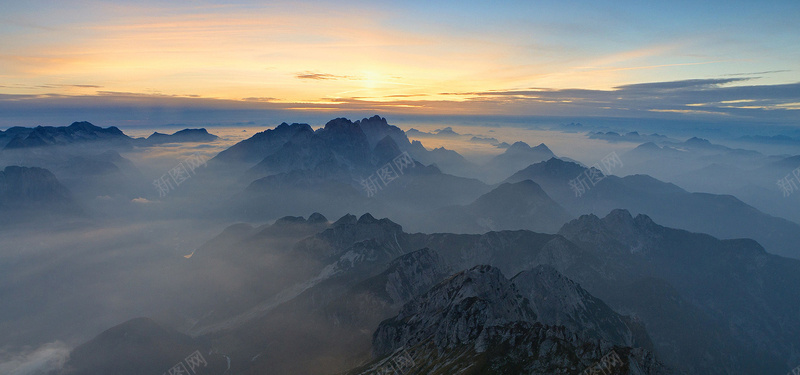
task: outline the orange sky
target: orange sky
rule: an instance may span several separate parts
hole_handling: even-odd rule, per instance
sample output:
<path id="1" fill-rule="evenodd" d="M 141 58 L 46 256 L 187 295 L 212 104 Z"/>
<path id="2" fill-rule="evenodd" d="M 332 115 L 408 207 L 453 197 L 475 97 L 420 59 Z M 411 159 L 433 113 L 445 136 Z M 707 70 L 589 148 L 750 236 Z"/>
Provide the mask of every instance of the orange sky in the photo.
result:
<path id="1" fill-rule="evenodd" d="M 756 17 L 744 18 L 746 8 L 727 24 L 703 23 L 695 16 L 667 20 L 659 9 L 619 7 L 613 2 L 599 2 L 593 9 L 580 2 L 542 2 L 533 9 L 528 1 L 490 7 L 481 3 L 453 2 L 448 6 L 413 1 L 403 4 L 346 1 L 333 4 L 325 2 L 221 5 L 211 1 L 169 2 L 34 1 L 29 4 L 10 4 L 2 18 L 0 54 L 0 94 L 14 100 L 69 96 L 106 98 L 114 96 L 144 95 L 217 99 L 232 101 L 281 103 L 282 108 L 335 108 L 345 103 L 369 103 L 377 108 L 420 109 L 443 113 L 460 113 L 467 99 L 483 112 L 526 111 L 523 106 L 470 93 L 545 88 L 552 90 L 575 89 L 611 90 L 627 84 L 713 78 L 762 72 L 729 85 L 794 83 L 798 62 L 798 35 L 781 30 L 732 34 L 734 21 L 761 24 Z M 536 104 L 570 104 L 572 100 L 539 100 L 530 96 L 525 99 Z M 663 111 L 700 109 L 654 108 Z M 777 104 L 793 106 L 794 100 Z M 793 32 L 799 28 L 783 25 Z M 782 24 L 772 18 L 771 25 Z"/>

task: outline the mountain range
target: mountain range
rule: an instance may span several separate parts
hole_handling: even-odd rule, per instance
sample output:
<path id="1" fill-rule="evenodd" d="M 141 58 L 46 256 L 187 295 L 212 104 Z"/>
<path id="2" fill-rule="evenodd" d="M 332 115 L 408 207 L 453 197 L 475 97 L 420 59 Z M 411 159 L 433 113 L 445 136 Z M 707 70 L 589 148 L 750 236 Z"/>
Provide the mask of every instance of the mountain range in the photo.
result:
<path id="1" fill-rule="evenodd" d="M 703 193 L 691 193 L 673 184 L 664 182 L 646 175 L 631 175 L 623 177 L 607 176 L 598 182 L 584 193 L 579 195 L 570 187 L 570 181 L 587 173 L 588 169 L 578 164 L 554 158 L 545 162 L 532 165 L 512 175 L 505 181 L 512 182 L 531 180 L 541 185 L 544 191 L 574 216 L 589 213 L 603 215 L 617 208 L 627 209 L 635 213 L 644 213 L 658 221 L 673 227 L 707 233 L 723 238 L 754 238 L 772 253 L 800 259 L 797 245 L 800 241 L 800 224 L 766 214 L 732 196 Z"/>
<path id="2" fill-rule="evenodd" d="M 132 310 L 132 318 L 75 347 L 60 374 L 167 373 L 176 366 L 198 365 L 198 353 L 205 363 L 196 373 L 255 374 L 362 374 L 396 370 L 408 374 L 576 374 L 601 371 L 625 374 L 745 374 L 786 373 L 800 358 L 800 295 L 795 286 L 800 284 L 800 225 L 769 215 L 731 195 L 695 192 L 647 174 L 610 175 L 555 155 L 546 145 L 517 142 L 481 166 L 446 148 L 427 149 L 384 118 L 375 116 L 354 121 L 337 117 L 316 130 L 307 124 L 287 123 L 256 134 L 220 152 L 180 190 L 158 198 L 127 150 L 177 142 L 213 142 L 217 139 L 203 128 L 133 139 L 118 130 L 79 122 L 67 127 L 12 128 L 0 135 L 7 142 L 2 157 L 29 153 L 28 162 L 49 167 L 7 166 L 0 174 L 0 211 L 9 223 L 23 213 L 39 224 L 67 213 L 83 215 L 86 203 L 118 199 L 142 211 L 211 218 L 228 226 L 177 261 L 160 266 L 171 275 L 156 282 L 161 294 L 175 294 L 170 305 L 150 314 Z M 665 160 L 688 169 L 702 164 L 707 172 L 746 170 L 755 182 L 759 165 L 772 172 L 791 167 L 797 159 L 729 148 L 696 137 L 680 143 L 653 134 L 651 141 L 622 154 L 619 174 Z M 595 176 L 580 192 L 574 189 L 575 178 Z M 446 137 L 464 137 L 451 130 L 441 129 Z M 666 166 L 655 173 L 676 176 Z M 137 192 L 151 189 L 148 199 Z"/>
<path id="3" fill-rule="evenodd" d="M 410 352 L 418 365 L 409 373 L 447 372 L 474 366 L 488 373 L 578 373 L 614 350 L 627 366 L 623 373 L 775 373 L 786 370 L 795 356 L 800 328 L 792 317 L 800 306 L 800 295 L 791 290 L 800 276 L 800 262 L 769 254 L 753 240 L 727 240 L 660 226 L 642 214 L 634 218 L 625 210 L 615 210 L 603 219 L 588 214 L 567 224 L 555 235 L 523 231 L 504 231 L 481 234 L 409 234 L 390 220 L 347 215 L 331 224 L 315 213 L 314 219 L 286 218 L 260 230 L 234 225 L 193 255 L 196 267 L 207 268 L 206 258 L 214 255 L 215 262 L 234 263 L 237 272 L 253 272 L 252 283 L 264 285 L 260 278 L 282 279 L 268 270 L 291 269 L 296 279 L 283 282 L 289 286 L 255 297 L 244 294 L 225 303 L 249 307 L 197 322 L 186 331 L 230 357 L 233 371 L 334 373 L 352 368 L 354 374 L 375 366 L 401 349 Z M 278 239 L 301 238 L 270 256 L 269 269 L 261 266 L 264 248 Z M 193 316 L 209 316 L 202 309 L 191 308 Z M 204 291 L 212 301 L 218 293 L 206 287 Z M 273 338 L 294 337 L 274 346 Z M 530 357 L 531 350 L 541 356 Z"/>

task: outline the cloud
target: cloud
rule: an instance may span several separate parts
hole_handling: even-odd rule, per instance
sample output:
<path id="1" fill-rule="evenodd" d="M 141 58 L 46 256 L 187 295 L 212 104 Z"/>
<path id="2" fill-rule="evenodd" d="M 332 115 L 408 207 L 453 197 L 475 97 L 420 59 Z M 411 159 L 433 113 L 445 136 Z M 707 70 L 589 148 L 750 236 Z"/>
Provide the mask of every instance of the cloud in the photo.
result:
<path id="1" fill-rule="evenodd" d="M 131 200 L 132 203 L 145 204 L 155 203 L 153 201 L 147 200 L 149 199 L 138 197 L 140 198 L 135 198 Z"/>
<path id="2" fill-rule="evenodd" d="M 417 97 L 426 97 L 430 95 L 426 94 L 396 94 L 394 95 L 387 95 L 383 97 L 388 98 L 398 98 Z"/>
<path id="3" fill-rule="evenodd" d="M 765 71 L 748 73 L 744 73 L 726 74 L 723 76 L 749 76 L 762 75 L 778 73 L 791 72 L 791 70 L 772 70 L 770 71 Z"/>
<path id="4" fill-rule="evenodd" d="M 247 97 L 249 98 L 244 98 L 241 100 L 252 102 L 271 102 L 276 101 L 279 99 L 272 97 Z"/>
<path id="5" fill-rule="evenodd" d="M 133 122 L 133 117 L 142 115 L 143 109 L 158 108 L 173 122 L 178 115 L 182 120 L 196 112 L 197 117 L 209 122 L 208 111 L 226 111 L 224 116 L 217 116 L 228 120 L 240 119 L 236 113 L 250 111 L 269 111 L 272 116 L 283 117 L 293 112 L 372 112 L 379 111 L 390 114 L 410 114 L 441 115 L 457 114 L 628 117 L 656 118 L 737 120 L 749 121 L 795 123 L 800 99 L 800 83 L 761 85 L 747 85 L 754 79 L 750 77 L 729 77 L 725 78 L 695 79 L 621 85 L 608 90 L 588 89 L 559 89 L 540 87 L 505 90 L 464 91 L 442 92 L 424 96 L 398 94 L 393 96 L 382 95 L 378 97 L 329 97 L 300 102 L 278 101 L 270 97 L 252 97 L 240 100 L 156 94 L 104 91 L 99 91 L 93 95 L 0 95 L 0 110 L 9 114 L 8 119 L 17 118 L 41 117 L 42 113 L 79 113 L 82 119 L 87 113 L 117 122 L 122 118 Z M 155 119 L 148 117 L 143 120 L 151 124 Z"/>
<path id="6" fill-rule="evenodd" d="M 45 344 L 36 349 L 20 352 L 10 353 L 0 349 L 0 373 L 10 375 L 44 375 L 62 368 L 68 359 L 70 350 L 65 343 L 57 341 Z"/>
<path id="7" fill-rule="evenodd" d="M 726 79 L 694 79 L 674 81 L 645 83 L 625 85 L 615 87 L 616 89 L 623 90 L 670 90 L 701 87 L 712 87 L 719 86 L 735 82 L 745 81 L 752 78 L 728 78 Z"/>
<path id="8" fill-rule="evenodd" d="M 34 87 L 37 88 L 71 88 L 69 87 L 76 88 L 100 88 L 104 87 L 99 85 L 85 84 L 43 84 L 45 85 L 39 85 Z"/>
<path id="9" fill-rule="evenodd" d="M 733 117 L 743 119 L 763 121 L 791 121 L 791 117 L 796 117 L 794 103 L 800 102 L 800 83 L 768 85 L 730 85 L 745 82 L 753 78 L 736 78 L 697 79 L 622 85 L 609 90 L 531 88 L 519 90 L 497 90 L 477 92 L 448 92 L 440 95 L 459 97 L 471 103 L 494 103 L 498 106 L 538 105 L 542 108 L 549 107 L 550 112 L 577 110 L 584 114 L 622 116 L 647 116 L 647 113 L 692 116 L 714 116 L 720 119 Z"/>
<path id="10" fill-rule="evenodd" d="M 305 72 L 296 74 L 295 77 L 299 79 L 322 80 L 352 80 L 359 79 L 351 76 L 341 75 L 337 75 L 325 73 L 316 73 L 307 71 Z"/>

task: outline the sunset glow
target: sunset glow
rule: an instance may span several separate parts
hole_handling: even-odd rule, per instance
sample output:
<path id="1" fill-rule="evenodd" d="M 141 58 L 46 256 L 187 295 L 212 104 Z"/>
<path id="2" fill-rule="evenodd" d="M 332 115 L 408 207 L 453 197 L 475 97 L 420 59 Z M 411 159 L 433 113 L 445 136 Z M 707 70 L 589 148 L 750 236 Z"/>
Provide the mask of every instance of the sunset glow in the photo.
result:
<path id="1" fill-rule="evenodd" d="M 224 4 L 212 1 L 170 2 L 38 1 L 4 5 L 0 59 L 0 94 L 4 101 L 95 97 L 101 101 L 128 101 L 131 96 L 215 99 L 222 108 L 237 102 L 248 108 L 331 109 L 371 107 L 399 112 L 415 109 L 444 114 L 474 110 L 489 113 L 534 114 L 565 111 L 564 105 L 587 105 L 580 98 L 492 97 L 475 93 L 541 89 L 552 91 L 574 89 L 611 91 L 628 84 L 733 77 L 748 78 L 732 86 L 795 84 L 800 57 L 799 28 L 792 19 L 798 14 L 797 2 L 772 2 L 766 5 L 710 3 L 693 9 L 686 4 L 647 6 L 635 3 L 605 2 L 605 8 L 578 2 L 556 8 L 556 2 L 506 4 L 502 6 L 453 3 L 435 5 L 417 1 L 405 5 L 360 2 L 322 3 Z M 686 108 L 654 108 L 651 102 L 636 110 L 679 112 Z M 701 22 L 699 16 L 708 11 L 719 12 L 716 23 Z M 796 109 L 781 101 L 754 108 Z M 611 104 L 610 108 L 624 110 L 628 108 Z M 603 107 L 592 106 L 592 114 Z"/>

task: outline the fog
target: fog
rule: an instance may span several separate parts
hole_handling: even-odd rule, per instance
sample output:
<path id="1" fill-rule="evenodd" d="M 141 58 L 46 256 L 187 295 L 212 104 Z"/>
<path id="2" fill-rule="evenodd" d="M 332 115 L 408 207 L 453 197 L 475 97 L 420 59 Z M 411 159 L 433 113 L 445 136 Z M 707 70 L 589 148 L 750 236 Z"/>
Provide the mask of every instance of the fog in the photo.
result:
<path id="1" fill-rule="evenodd" d="M 395 144 L 386 160 L 377 145 L 367 167 L 349 165 L 347 172 L 327 168 L 330 159 L 313 159 L 314 147 L 273 159 L 268 173 L 255 168 L 264 155 L 253 161 L 224 162 L 219 153 L 276 125 L 207 127 L 217 140 L 146 145 L 100 141 L 5 150 L 0 155 L 0 170 L 8 166 L 39 167 L 51 171 L 55 181 L 44 172 L 21 184 L 29 190 L 9 193 L 2 206 L 5 225 L 0 228 L 0 374 L 45 374 L 65 371 L 70 351 L 110 328 L 138 317 L 149 317 L 158 323 L 209 344 L 209 354 L 232 361 L 237 372 L 247 369 L 245 363 L 277 373 L 343 371 L 371 359 L 370 342 L 380 314 L 355 322 L 340 322 L 330 295 L 352 296 L 351 287 L 380 273 L 391 259 L 417 249 L 398 240 L 379 242 L 366 259 L 387 259 L 374 268 L 351 273 L 360 258 L 359 242 L 373 237 L 318 237 L 344 214 L 370 214 L 402 225 L 405 232 L 478 234 L 496 230 L 529 230 L 554 234 L 565 223 L 588 212 L 603 217 L 619 204 L 631 204 L 629 211 L 651 215 L 659 224 L 678 227 L 685 218 L 668 210 L 670 205 L 654 207 L 628 200 L 617 185 L 621 198 L 606 194 L 600 184 L 581 198 L 563 180 L 536 180 L 553 204 L 537 202 L 532 212 L 506 221 L 491 209 L 507 207 L 487 195 L 502 183 L 523 181 L 527 166 L 547 162 L 546 151 L 577 168 L 598 166 L 613 153 L 621 163 L 604 172 L 609 183 L 630 184 L 621 176 L 648 175 L 691 192 L 735 195 L 744 206 L 734 202 L 733 211 L 745 206 L 761 211 L 741 224 L 755 228 L 755 221 L 777 231 L 763 235 L 775 241 L 761 243 L 768 252 L 799 259 L 800 253 L 790 247 L 792 230 L 800 221 L 800 193 L 784 193 L 775 182 L 793 173 L 792 146 L 751 142 L 725 134 L 689 143 L 682 130 L 640 128 L 627 124 L 616 127 L 560 121 L 540 123 L 479 125 L 472 121 L 407 119 L 391 123 L 424 146 L 405 172 L 372 196 L 359 188 L 359 181 L 402 152 L 415 152 L 403 144 Z M 131 138 L 146 137 L 155 131 L 172 134 L 183 127 L 121 128 Z M 165 190 L 154 183 L 181 166 L 188 173 Z M 740 238 L 732 223 L 711 234 L 721 238 Z M 558 211 L 558 223 L 542 223 L 529 217 Z M 464 162 L 430 152 L 439 147 L 463 155 Z M 660 187 L 636 188 L 651 204 Z M 522 147 L 519 155 L 506 152 L 517 141 L 535 148 Z M 321 122 L 308 124 L 320 134 L 330 127 Z M 536 189 L 510 192 L 528 200 Z M 303 216 L 307 220 L 275 222 L 283 216 Z M 326 220 L 311 223 L 311 213 L 321 213 Z M 698 233 L 716 229 L 689 224 Z M 511 195 L 509 207 L 524 205 Z M 639 146 L 656 139 L 656 148 Z M 350 258 L 336 258 L 347 250 Z"/>

